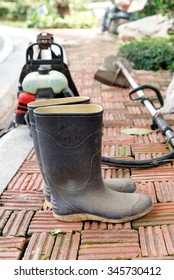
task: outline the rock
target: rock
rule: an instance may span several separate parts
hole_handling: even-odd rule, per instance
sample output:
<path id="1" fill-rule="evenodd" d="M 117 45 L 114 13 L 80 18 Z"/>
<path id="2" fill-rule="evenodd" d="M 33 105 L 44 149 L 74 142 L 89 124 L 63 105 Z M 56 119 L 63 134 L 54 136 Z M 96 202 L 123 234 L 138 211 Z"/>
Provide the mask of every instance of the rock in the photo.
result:
<path id="1" fill-rule="evenodd" d="M 164 105 L 160 110 L 159 108 L 159 112 L 163 113 L 164 114 L 174 113 L 174 75 L 166 91 L 166 93 L 164 101 Z"/>
<path id="2" fill-rule="evenodd" d="M 138 20 L 123 24 L 118 27 L 118 38 L 122 40 L 127 40 L 140 39 L 144 37 L 169 37 L 169 32 L 173 24 L 173 21 L 168 19 L 168 18 L 159 14 L 160 15 L 156 15 L 148 17 L 143 18 Z"/>

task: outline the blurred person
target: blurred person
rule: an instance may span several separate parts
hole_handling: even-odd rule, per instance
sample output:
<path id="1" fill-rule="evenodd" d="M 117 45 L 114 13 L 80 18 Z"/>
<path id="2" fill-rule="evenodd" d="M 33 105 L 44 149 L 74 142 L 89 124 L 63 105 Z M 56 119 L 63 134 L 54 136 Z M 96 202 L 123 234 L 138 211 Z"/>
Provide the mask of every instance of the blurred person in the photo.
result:
<path id="1" fill-rule="evenodd" d="M 102 25 L 101 30 L 103 32 L 108 31 L 109 28 L 111 24 L 111 22 L 117 14 L 118 18 L 119 17 L 119 13 L 122 12 L 126 13 L 125 14 L 125 18 L 127 16 L 129 19 L 129 13 L 128 15 L 127 10 L 131 3 L 131 0 L 115 0 L 114 2 L 113 0 L 110 6 L 106 8 L 102 21 Z"/>
<path id="2" fill-rule="evenodd" d="M 57 12 L 60 16 L 60 17 L 64 18 L 66 15 L 70 15 L 70 8 L 69 1 L 67 0 L 53 0 L 52 3 L 53 3 L 53 7 L 57 10 Z"/>

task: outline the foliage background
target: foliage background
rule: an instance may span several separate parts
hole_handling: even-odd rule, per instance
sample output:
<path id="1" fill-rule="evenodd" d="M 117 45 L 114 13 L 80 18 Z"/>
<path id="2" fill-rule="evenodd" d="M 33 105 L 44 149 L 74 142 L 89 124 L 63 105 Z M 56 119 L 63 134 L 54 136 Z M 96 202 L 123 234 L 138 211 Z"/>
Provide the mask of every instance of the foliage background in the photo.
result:
<path id="1" fill-rule="evenodd" d="M 97 26 L 97 20 L 92 11 L 88 8 L 87 4 L 94 2 L 106 2 L 101 0 L 42 0 L 0 0 L 0 19 L 3 23 L 7 21 L 15 24 L 20 22 L 25 24 L 25 27 L 38 28 L 91 28 Z M 174 70 L 174 28 L 170 35 L 170 40 L 162 38 L 153 39 L 147 38 L 132 42 L 128 42 L 119 48 L 120 53 L 133 63 L 136 69 L 143 69 L 152 70 L 167 69 Z M 132 14 L 132 20 L 135 20 L 144 17 L 160 13 L 174 19 L 174 1 L 160 0 L 153 1 L 149 0 L 143 11 Z M 59 10 L 55 7 L 55 3 L 64 8 L 66 6 L 70 7 L 71 13 L 63 16 L 59 13 Z"/>
<path id="2" fill-rule="evenodd" d="M 170 32 L 170 39 L 162 38 L 144 38 L 140 40 L 135 40 L 131 42 L 127 42 L 119 47 L 119 55 L 123 56 L 128 60 L 133 63 L 133 68 L 138 69 L 152 70 L 155 71 L 163 69 L 166 70 L 174 71 L 174 27 Z M 148 1 L 148 2 L 145 8 L 138 16 L 140 18 L 147 16 L 149 16 L 160 13 L 174 20 L 174 1 L 157 0 L 155 1 Z M 137 19 L 135 14 L 135 19 Z"/>
<path id="3" fill-rule="evenodd" d="M 126 58 L 129 61 L 133 63 L 133 68 L 136 69 L 141 70 L 141 69 L 157 71 L 162 69 L 165 70 L 169 70 L 173 71 L 174 69 L 174 51 L 173 42 L 169 39 L 157 37 L 158 38 L 144 38 L 140 40 L 136 40 L 131 42 L 127 42 L 121 46 L 120 46 L 118 54 L 122 57 Z"/>
<path id="4" fill-rule="evenodd" d="M 29 27 L 50 27 L 54 28 L 55 27 L 60 28 L 63 26 L 69 28 L 83 28 L 96 26 L 97 22 L 95 17 L 93 13 L 87 9 L 87 4 L 94 2 L 106 2 L 101 0 L 85 0 L 87 1 L 79 0 L 31 0 L 0 0 L 0 18 L 4 20 L 19 21 L 25 21 Z M 159 0 L 153 1 L 149 0 L 145 8 L 142 12 L 135 13 L 131 16 L 133 20 L 158 13 L 162 13 L 166 14 L 171 17 L 174 17 L 174 1 Z M 72 11 L 71 15 L 66 15 L 64 19 L 60 16 L 54 6 L 55 2 L 56 2 L 62 5 L 69 5 Z"/>

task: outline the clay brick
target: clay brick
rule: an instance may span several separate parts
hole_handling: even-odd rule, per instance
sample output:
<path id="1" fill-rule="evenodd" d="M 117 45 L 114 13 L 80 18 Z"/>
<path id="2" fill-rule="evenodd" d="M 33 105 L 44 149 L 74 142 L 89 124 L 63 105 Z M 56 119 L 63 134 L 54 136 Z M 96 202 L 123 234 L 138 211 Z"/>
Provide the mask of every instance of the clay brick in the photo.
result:
<path id="1" fill-rule="evenodd" d="M 149 116 L 148 114 L 143 112 L 143 108 L 139 106 L 133 107 L 134 106 L 129 106 L 128 108 L 128 112 L 127 109 L 124 113 L 124 114 L 126 118 L 131 119 L 134 121 L 135 118 L 135 120 L 137 119 L 141 119 L 142 121 L 144 120 L 146 121 L 145 123 L 146 125 L 144 126 L 148 126 L 149 129 Z M 134 112 L 130 112 L 132 111 L 132 107 L 134 111 L 135 110 Z M 140 113 L 136 111 L 139 110 L 140 110 Z M 148 119 L 148 123 L 147 124 L 147 119 Z M 142 129 L 142 124 L 141 127 Z M 136 126 L 137 128 L 137 125 Z"/>
<path id="2" fill-rule="evenodd" d="M 125 222 L 127 223 L 115 224 L 109 223 L 108 225 L 108 229 L 111 230 L 130 230 L 131 228 L 131 223 L 129 222 Z"/>
<path id="3" fill-rule="evenodd" d="M 25 238 L 21 237 L 16 237 L 8 236 L 6 237 L 0 237 L 0 248 L 2 249 L 7 248 L 5 249 L 12 248 L 16 248 L 21 250 L 26 242 Z"/>
<path id="4" fill-rule="evenodd" d="M 150 226 L 146 228 L 142 227 L 139 227 L 140 244 L 141 248 L 142 256 L 145 257 L 156 257 L 167 256 L 167 251 L 164 238 L 163 239 L 163 234 L 161 229 L 159 226 L 155 226 L 153 227 Z"/>
<path id="5" fill-rule="evenodd" d="M 3 236 L 21 236 L 25 237 L 29 225 L 34 214 L 34 211 L 30 210 L 29 211 L 25 210 L 20 210 L 22 211 L 14 211 L 11 215 L 2 232 Z"/>
<path id="6" fill-rule="evenodd" d="M 40 171 L 38 163 L 36 160 L 26 160 L 22 165 L 19 170 L 20 172 L 25 173 L 23 172 L 32 173 L 40 173 Z"/>
<path id="7" fill-rule="evenodd" d="M 132 222 L 132 227 L 136 229 L 141 226 L 143 227 L 152 226 L 163 225 L 167 225 L 174 224 L 174 203 L 159 203 L 155 204 L 152 210 L 146 215 L 140 218 L 133 221 Z"/>
<path id="8" fill-rule="evenodd" d="M 23 260 L 49 260 L 47 259 L 54 260 L 76 260 L 77 258 L 78 249 L 80 240 L 80 234 L 78 233 L 60 233 L 56 235 L 51 235 L 50 233 L 44 232 L 42 233 L 34 233 L 31 237 L 27 247 L 24 255 Z"/>
<path id="9" fill-rule="evenodd" d="M 94 230 L 103 229 L 107 229 L 107 223 L 100 222 L 94 221 L 85 221 L 84 224 L 84 229 L 87 230 Z"/>
<path id="10" fill-rule="evenodd" d="M 2 234 L 2 231 L 9 218 L 12 213 L 12 211 L 11 210 L 7 210 L 1 209 L 0 212 L 0 234 Z"/>
<path id="11" fill-rule="evenodd" d="M 43 193 L 39 193 L 31 191 L 24 191 L 22 192 L 18 190 L 7 190 L 1 195 L 0 202 L 0 207 L 2 208 L 16 210 L 24 209 L 33 210 L 38 211 L 36 210 L 42 209 L 42 206 L 45 198 Z"/>
<path id="12" fill-rule="evenodd" d="M 150 144 L 134 144 L 132 145 L 132 149 L 133 153 L 137 152 L 138 153 L 143 153 L 141 152 L 148 153 L 168 153 L 169 151 L 168 147 L 167 146 L 167 145 L 159 143 L 155 143 L 155 145 L 153 145 L 149 143 Z"/>
<path id="13" fill-rule="evenodd" d="M 156 146 L 156 143 L 161 143 L 161 144 L 165 142 L 165 136 L 163 135 L 162 134 L 160 131 L 156 131 L 153 133 L 148 134 L 148 138 L 150 143 L 155 143 Z"/>
<path id="14" fill-rule="evenodd" d="M 136 258 L 141 256 L 141 252 L 138 243 L 134 243 L 128 244 L 130 243 L 116 244 L 112 244 L 85 244 L 80 246 L 79 255 L 78 259 L 81 260 L 105 260 L 124 259 L 129 259 Z"/>
<path id="15" fill-rule="evenodd" d="M 162 224 L 161 229 L 163 233 L 164 238 L 166 245 L 167 250 L 169 255 L 174 255 L 174 225 L 168 225 L 170 226 L 164 225 L 163 226 Z"/>
<path id="16" fill-rule="evenodd" d="M 119 178 L 130 178 L 131 174 L 129 169 L 123 169 L 121 168 L 117 169 L 114 167 L 109 167 L 105 165 L 102 165 L 101 169 L 102 173 L 102 178 L 104 179 Z"/>
<path id="17" fill-rule="evenodd" d="M 137 115 L 139 119 L 139 117 L 142 118 L 142 108 L 139 106 L 132 106 L 128 108 L 128 111 L 130 114 L 131 117 L 133 114 L 133 117 L 137 117 Z"/>
<path id="18" fill-rule="evenodd" d="M 133 169 L 132 172 L 132 179 L 136 181 L 146 181 L 144 182 L 152 181 L 150 182 L 159 181 L 174 181 L 174 173 L 172 168 L 168 166 L 162 166 L 164 167 L 159 166 L 161 167 L 146 168 L 142 169 Z"/>
<path id="19" fill-rule="evenodd" d="M 131 156 L 131 152 L 130 145 L 120 144 L 104 142 L 103 145 L 102 154 L 103 156 L 114 157 L 129 157 Z M 123 141 L 122 142 L 123 144 Z"/>
<path id="20" fill-rule="evenodd" d="M 24 255 L 23 260 L 45 260 L 50 259 L 51 254 L 53 247 L 55 238 L 48 233 L 44 232 L 42 233 L 36 233 L 32 235 L 29 242 Z"/>
<path id="21" fill-rule="evenodd" d="M 52 252 L 51 259 L 52 260 L 76 260 L 78 255 L 78 250 L 80 243 L 80 233 L 79 233 L 75 232 L 77 233 L 73 233 L 59 234 L 57 235 L 54 247 Z"/>
<path id="22" fill-rule="evenodd" d="M 156 191 L 156 195 L 159 202 L 174 202 L 174 190 L 173 192 L 174 186 L 174 181 L 163 181 L 161 182 L 154 182 L 155 189 Z"/>
<path id="23" fill-rule="evenodd" d="M 41 175 L 37 173 L 22 173 L 18 172 L 14 177 L 8 186 L 8 190 L 18 190 L 22 191 L 26 190 L 27 191 L 32 191 L 43 192 L 43 180 Z"/>
<path id="24" fill-rule="evenodd" d="M 7 250 L 6 249 L 0 250 L 0 260 L 20 260 L 22 253 L 20 250 L 13 248 L 11 248 Z"/>
<path id="25" fill-rule="evenodd" d="M 94 221 L 85 221 L 84 224 L 84 230 L 108 230 L 106 229 L 111 230 L 124 230 L 128 229 L 127 230 L 131 229 L 131 223 L 129 222 L 120 224 L 106 223 Z"/>
<path id="26" fill-rule="evenodd" d="M 118 139 L 119 141 L 119 136 L 121 136 L 120 133 L 120 129 L 115 127 L 116 128 L 110 127 L 106 127 L 108 128 L 103 128 L 103 129 L 102 133 L 103 131 L 102 141 L 107 143 L 115 139 Z M 132 136 L 131 139 L 132 141 Z"/>
<path id="27" fill-rule="evenodd" d="M 163 257 L 145 257 L 141 258 L 143 257 L 134 259 L 132 260 L 174 260 L 174 255 L 173 257 L 171 256 L 165 256 Z"/>
<path id="28" fill-rule="evenodd" d="M 58 229 L 62 230 L 64 232 L 78 231 L 82 230 L 83 223 L 81 222 L 63 222 L 56 220 L 53 216 L 52 211 L 37 211 L 31 222 L 28 230 L 28 234 L 30 235 L 34 233 L 46 232 L 50 232 L 55 230 Z"/>
<path id="29" fill-rule="evenodd" d="M 134 230 L 84 230 L 82 231 L 81 232 L 81 244 L 85 244 L 102 243 L 134 243 L 138 242 L 138 232 Z"/>
<path id="30" fill-rule="evenodd" d="M 113 103 L 115 102 L 109 102 L 108 98 L 104 105 L 105 107 L 105 111 L 106 115 L 108 113 L 116 114 L 116 119 L 120 119 L 118 118 L 122 119 L 120 117 L 120 113 L 123 113 L 125 108 L 124 102 L 125 100 L 123 96 L 122 97 L 120 96 L 121 97 L 117 99 L 117 102 Z M 119 112 L 119 114 L 116 113 Z M 113 109 L 115 110 L 112 110 Z"/>
<path id="31" fill-rule="evenodd" d="M 145 128 L 149 129 L 149 119 L 142 118 L 142 119 L 135 116 L 135 118 L 133 120 L 133 126 L 137 128 Z"/>
<path id="32" fill-rule="evenodd" d="M 121 113 L 119 113 L 119 118 L 118 115 L 118 111 L 117 113 L 115 112 L 111 112 L 106 110 L 104 116 L 104 122 L 110 121 L 114 121 L 115 119 L 120 121 L 124 121 L 125 120 L 125 116 Z"/>
<path id="33" fill-rule="evenodd" d="M 160 152 L 157 153 L 153 152 L 155 153 L 151 152 L 153 153 L 147 152 L 142 152 L 138 153 L 140 152 L 135 152 L 134 155 L 135 160 L 140 160 L 138 161 L 142 160 L 146 160 L 158 158 L 164 155 L 164 154 Z M 157 166 L 152 167 L 154 168 Z"/>
<path id="34" fill-rule="evenodd" d="M 105 119 L 104 123 L 104 127 L 120 127 L 129 126 L 133 126 L 133 124 L 132 120 L 121 120 L 123 121 L 117 120 L 108 120 L 106 121 Z"/>
<path id="35" fill-rule="evenodd" d="M 137 188 L 136 192 L 149 195 L 151 197 L 153 204 L 157 203 L 157 199 L 155 190 L 154 183 L 150 182 L 146 182 L 142 181 L 141 183 L 139 182 L 136 183 Z"/>
<path id="36" fill-rule="evenodd" d="M 22 254 L 22 252 L 24 249 L 25 244 L 26 242 L 25 238 L 13 237 L 0 237 L 0 260 L 19 260 Z"/>

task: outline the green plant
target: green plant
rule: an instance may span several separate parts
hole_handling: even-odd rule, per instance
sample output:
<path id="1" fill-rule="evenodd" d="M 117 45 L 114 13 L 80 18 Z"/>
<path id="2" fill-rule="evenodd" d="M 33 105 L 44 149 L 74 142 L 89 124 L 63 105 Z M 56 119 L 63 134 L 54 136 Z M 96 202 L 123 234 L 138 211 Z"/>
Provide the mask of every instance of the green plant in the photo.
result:
<path id="1" fill-rule="evenodd" d="M 174 58 L 174 50 L 172 41 L 168 39 L 164 38 L 145 38 L 143 39 L 124 43 L 119 49 L 118 53 L 119 55 L 124 57 L 131 62 L 133 62 L 133 68 L 136 69 L 142 69 L 156 71 L 162 69 L 166 70 L 167 69 L 174 70 L 173 66 Z"/>
<path id="2" fill-rule="evenodd" d="M 30 9 L 30 5 L 28 1 L 18 0 L 16 1 L 4 1 L 0 2 L 0 17 L 7 19 L 14 20 L 25 20 L 27 15 L 28 10 Z"/>
<path id="3" fill-rule="evenodd" d="M 26 19 L 27 14 L 28 10 L 30 7 L 30 5 L 21 0 L 22 1 L 17 1 L 16 5 L 15 6 L 13 11 L 13 15 L 14 19 Z"/>
<path id="4" fill-rule="evenodd" d="M 95 25 L 96 23 L 96 19 L 94 15 L 89 11 L 83 11 L 85 12 L 80 12 L 74 13 L 70 16 L 68 15 L 63 18 L 62 18 L 57 14 L 49 13 L 42 16 L 42 17 L 36 13 L 32 13 L 31 17 L 28 18 L 27 25 L 28 27 L 41 28 L 89 28 Z"/>
<path id="5" fill-rule="evenodd" d="M 0 17 L 5 17 L 8 13 L 9 9 L 8 11 L 8 8 L 0 5 Z"/>

